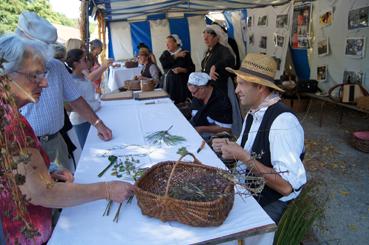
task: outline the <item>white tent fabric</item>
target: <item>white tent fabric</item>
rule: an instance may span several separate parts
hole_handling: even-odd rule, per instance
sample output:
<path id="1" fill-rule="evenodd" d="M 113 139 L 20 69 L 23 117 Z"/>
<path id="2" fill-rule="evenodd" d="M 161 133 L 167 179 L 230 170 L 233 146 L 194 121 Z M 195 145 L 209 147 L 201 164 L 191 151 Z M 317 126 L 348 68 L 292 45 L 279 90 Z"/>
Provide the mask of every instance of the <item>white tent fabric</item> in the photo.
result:
<path id="1" fill-rule="evenodd" d="M 251 26 L 247 28 L 247 46 L 248 52 L 262 52 L 275 57 L 281 59 L 280 68 L 274 78 L 278 79 L 282 73 L 284 69 L 285 62 L 288 46 L 290 35 L 292 15 L 293 13 L 293 7 L 292 2 L 285 5 L 275 7 L 269 6 L 264 8 L 252 9 L 248 11 L 248 17 L 252 17 L 252 22 Z M 283 28 L 276 28 L 276 19 L 277 15 L 288 15 L 288 24 Z M 276 46 L 273 40 L 275 35 L 280 35 L 284 37 L 284 42 L 283 47 Z M 264 16 L 267 16 L 267 26 L 262 26 L 258 25 L 258 19 Z M 262 37 L 267 37 L 267 43 L 266 49 L 260 48 L 260 41 Z M 253 36 L 253 43 L 249 41 L 250 36 Z"/>
<path id="2" fill-rule="evenodd" d="M 152 46 L 153 52 L 157 59 L 157 63 L 160 69 L 163 71 L 161 64 L 159 60 L 161 54 L 162 54 L 163 50 L 166 50 L 166 38 L 170 33 L 169 27 L 169 23 L 167 19 L 163 19 L 165 20 L 158 20 L 150 21 L 150 25 L 151 33 L 153 37 L 151 38 L 152 42 Z"/>
<path id="3" fill-rule="evenodd" d="M 289 0 L 212 0 L 141 0 L 97 0 L 91 1 L 91 5 L 96 9 L 97 8 L 103 10 L 105 15 L 108 20 L 128 20 L 135 17 L 144 17 L 151 14 L 175 12 L 193 13 L 195 12 L 199 13 L 203 12 L 204 14 L 210 11 L 216 11 L 233 10 L 266 6 L 272 4 L 279 4 L 289 2 Z"/>
<path id="4" fill-rule="evenodd" d="M 111 27 L 112 44 L 116 60 L 125 59 L 133 57 L 132 41 L 131 36 L 131 31 L 130 26 L 128 22 L 113 22 L 110 27 Z"/>

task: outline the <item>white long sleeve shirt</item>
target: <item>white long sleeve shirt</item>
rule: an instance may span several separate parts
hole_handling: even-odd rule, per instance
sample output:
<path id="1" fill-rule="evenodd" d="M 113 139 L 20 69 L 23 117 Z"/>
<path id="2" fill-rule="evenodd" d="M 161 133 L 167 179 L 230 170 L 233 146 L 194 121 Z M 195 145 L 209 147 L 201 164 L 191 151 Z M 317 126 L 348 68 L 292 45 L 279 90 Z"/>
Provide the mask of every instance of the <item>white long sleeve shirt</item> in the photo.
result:
<path id="1" fill-rule="evenodd" d="M 304 131 L 297 118 L 292 113 L 286 112 L 276 117 L 271 126 L 269 136 L 271 159 L 271 163 L 275 171 L 278 172 L 289 171 L 285 173 L 280 173 L 280 176 L 285 180 L 290 183 L 293 189 L 296 190 L 306 183 L 306 173 L 302 161 L 300 160 L 300 156 L 304 149 Z M 253 122 L 246 142 L 244 148 L 250 154 L 258 131 L 267 108 L 266 106 L 253 114 Z M 300 191 L 294 191 L 287 196 L 281 197 L 279 200 L 286 202 L 295 198 L 299 195 Z M 246 121 L 245 119 L 243 126 L 241 135 L 237 141 L 238 144 L 241 144 L 242 135 L 245 128 Z M 245 164 L 238 162 L 238 168 L 245 168 Z"/>

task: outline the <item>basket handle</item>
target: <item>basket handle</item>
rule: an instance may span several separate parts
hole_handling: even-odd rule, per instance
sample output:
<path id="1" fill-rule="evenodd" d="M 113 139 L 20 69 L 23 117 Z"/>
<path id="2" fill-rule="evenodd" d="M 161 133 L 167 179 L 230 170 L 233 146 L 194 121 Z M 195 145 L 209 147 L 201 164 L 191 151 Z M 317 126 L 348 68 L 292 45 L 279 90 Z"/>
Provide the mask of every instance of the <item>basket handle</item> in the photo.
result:
<path id="1" fill-rule="evenodd" d="M 176 162 L 173 167 L 169 176 L 168 182 L 166 188 L 165 195 L 163 196 L 168 196 L 169 189 L 170 183 L 174 173 L 175 169 L 178 164 L 184 157 L 188 155 L 192 156 L 194 160 L 193 161 L 193 162 L 191 163 L 196 164 L 202 165 L 202 163 L 194 156 L 195 155 L 189 152 L 187 152 L 187 153 L 181 156 Z"/>

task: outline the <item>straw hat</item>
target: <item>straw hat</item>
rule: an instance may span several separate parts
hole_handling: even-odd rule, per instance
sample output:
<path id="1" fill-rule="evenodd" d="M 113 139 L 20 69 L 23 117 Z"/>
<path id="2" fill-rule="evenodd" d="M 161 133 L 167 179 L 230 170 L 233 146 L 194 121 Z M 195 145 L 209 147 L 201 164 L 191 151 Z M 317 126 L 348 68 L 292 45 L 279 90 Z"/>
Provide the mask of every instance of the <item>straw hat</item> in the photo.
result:
<path id="1" fill-rule="evenodd" d="M 263 54 L 255 53 L 249 53 L 243 61 L 239 70 L 235 70 L 229 67 L 226 68 L 226 70 L 240 77 L 240 78 L 249 82 L 260 84 L 271 88 L 280 92 L 285 92 L 276 85 L 274 79 L 276 73 L 277 67 L 275 60 L 271 57 Z"/>

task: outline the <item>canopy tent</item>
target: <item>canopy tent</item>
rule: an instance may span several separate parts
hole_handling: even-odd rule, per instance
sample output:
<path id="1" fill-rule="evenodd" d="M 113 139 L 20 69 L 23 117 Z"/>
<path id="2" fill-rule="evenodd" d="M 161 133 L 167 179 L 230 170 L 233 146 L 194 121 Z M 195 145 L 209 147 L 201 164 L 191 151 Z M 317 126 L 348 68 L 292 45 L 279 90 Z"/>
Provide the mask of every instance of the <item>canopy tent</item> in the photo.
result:
<path id="1" fill-rule="evenodd" d="M 102 10 L 106 19 L 110 21 L 121 21 L 142 20 L 147 18 L 150 16 L 158 14 L 166 14 L 174 16 L 179 13 L 192 14 L 205 14 L 211 11 L 237 10 L 249 8 L 260 7 L 271 5 L 277 5 L 286 3 L 291 1 L 287 0 L 227 0 L 223 1 L 219 0 L 175 0 L 92 0 L 90 3 L 90 14 L 92 14 L 98 9 Z"/>
<path id="2" fill-rule="evenodd" d="M 190 51 L 197 70 L 201 70 L 201 61 L 204 55 L 206 48 L 202 38 L 202 33 L 206 25 L 212 22 L 204 16 L 211 11 L 221 11 L 224 15 L 228 31 L 228 36 L 234 38 L 237 42 L 241 60 L 243 59 L 246 53 L 246 48 L 247 38 L 245 34 L 246 30 L 245 26 L 247 14 L 247 9 L 281 5 L 291 4 L 291 1 L 281 0 L 269 0 L 265 1 L 255 0 L 231 0 L 225 1 L 215 0 L 211 1 L 193 0 L 145 0 L 141 1 L 135 0 L 91 0 L 89 6 L 89 15 L 94 16 L 99 11 L 104 17 L 108 31 L 109 43 L 109 57 L 113 58 L 117 60 L 131 58 L 137 54 L 137 46 L 140 42 L 144 42 L 153 52 L 157 59 L 166 48 L 165 39 L 169 34 L 178 34 L 182 40 L 184 49 Z M 294 52 L 294 59 L 307 60 L 307 55 L 306 50 Z M 309 67 L 304 66 L 303 70 L 300 74 L 309 74 Z M 283 67 L 278 76 L 283 72 Z M 303 78 L 308 79 L 305 75 Z"/>
<path id="3" fill-rule="evenodd" d="M 95 15 L 98 11 L 102 13 L 107 24 L 109 40 L 109 57 L 114 58 L 118 60 L 131 58 L 137 54 L 137 45 L 142 42 L 146 44 L 153 52 L 156 57 L 159 57 L 166 48 L 165 43 L 165 38 L 170 34 L 178 34 L 182 40 L 183 45 L 183 49 L 190 51 L 197 70 L 200 70 L 200 63 L 203 57 L 206 47 L 202 40 L 202 33 L 206 25 L 204 16 L 210 11 L 221 11 L 228 10 L 224 13 L 228 29 L 228 35 L 236 40 L 239 48 L 241 60 L 246 52 L 245 45 L 242 34 L 241 20 L 246 19 L 246 12 L 244 9 L 250 7 L 258 7 L 273 4 L 282 4 L 289 1 L 235 1 L 231 0 L 225 1 L 215 1 L 151 0 L 138 1 L 134 0 L 123 1 L 117 0 L 94 0 L 90 1 L 89 10 L 89 15 Z"/>

